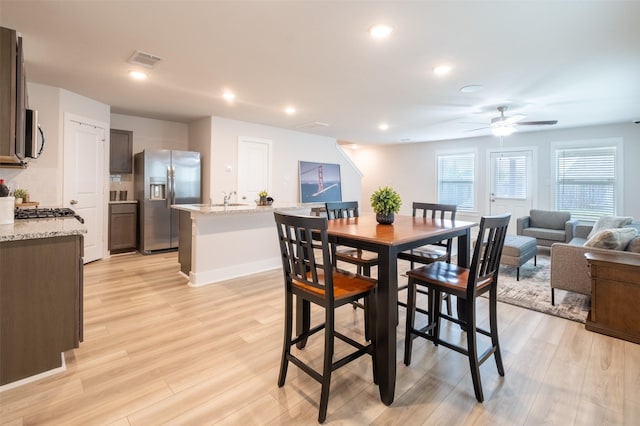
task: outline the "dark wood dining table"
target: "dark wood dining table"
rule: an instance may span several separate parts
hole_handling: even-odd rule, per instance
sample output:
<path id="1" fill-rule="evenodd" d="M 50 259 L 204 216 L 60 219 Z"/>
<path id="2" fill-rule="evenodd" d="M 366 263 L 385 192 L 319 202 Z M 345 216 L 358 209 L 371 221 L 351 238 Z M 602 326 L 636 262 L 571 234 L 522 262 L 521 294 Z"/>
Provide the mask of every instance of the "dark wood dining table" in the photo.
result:
<path id="1" fill-rule="evenodd" d="M 398 281 L 397 255 L 402 251 L 450 238 L 457 238 L 457 264 L 467 267 L 470 261 L 471 229 L 478 224 L 472 222 L 444 220 L 400 215 L 396 215 L 392 225 L 378 225 L 374 214 L 352 218 L 328 220 L 328 232 L 330 241 L 337 244 L 359 248 L 378 253 L 378 278 L 376 320 L 376 352 L 378 383 L 381 399 L 384 404 L 389 405 L 394 401 L 396 374 L 396 344 Z M 308 330 L 310 323 L 308 305 L 298 304 L 297 331 Z"/>

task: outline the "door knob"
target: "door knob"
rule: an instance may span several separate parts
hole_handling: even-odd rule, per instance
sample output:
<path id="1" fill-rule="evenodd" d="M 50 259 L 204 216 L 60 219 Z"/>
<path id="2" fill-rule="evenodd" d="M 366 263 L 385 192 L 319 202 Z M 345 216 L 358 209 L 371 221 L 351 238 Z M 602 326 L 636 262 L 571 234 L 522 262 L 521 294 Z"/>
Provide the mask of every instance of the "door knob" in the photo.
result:
<path id="1" fill-rule="evenodd" d="M 79 202 L 76 200 L 72 199 L 70 202 L 71 205 L 75 205 Z"/>

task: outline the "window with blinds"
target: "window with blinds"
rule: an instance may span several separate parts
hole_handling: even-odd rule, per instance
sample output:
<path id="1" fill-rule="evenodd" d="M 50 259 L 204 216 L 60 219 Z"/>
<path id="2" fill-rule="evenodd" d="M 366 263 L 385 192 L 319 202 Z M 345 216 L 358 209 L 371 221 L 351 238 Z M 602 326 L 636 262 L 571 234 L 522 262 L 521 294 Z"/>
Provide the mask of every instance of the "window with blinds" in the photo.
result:
<path id="1" fill-rule="evenodd" d="M 462 153 L 460 154 L 449 154 L 437 155 L 437 192 L 438 202 L 442 204 L 455 204 L 460 211 L 475 211 L 474 189 L 475 183 L 475 155 L 472 153 Z"/>
<path id="2" fill-rule="evenodd" d="M 500 156 L 493 159 L 494 163 L 493 172 L 493 186 L 492 190 L 493 194 L 496 198 L 501 198 L 518 199 L 523 200 L 527 198 L 527 156 L 521 154 L 515 153 Z"/>
<path id="3" fill-rule="evenodd" d="M 556 187 L 556 206 L 557 210 L 571 211 L 573 218 L 589 220 L 596 220 L 602 215 L 616 215 L 617 174 L 616 169 L 616 145 L 604 147 L 555 149 Z"/>

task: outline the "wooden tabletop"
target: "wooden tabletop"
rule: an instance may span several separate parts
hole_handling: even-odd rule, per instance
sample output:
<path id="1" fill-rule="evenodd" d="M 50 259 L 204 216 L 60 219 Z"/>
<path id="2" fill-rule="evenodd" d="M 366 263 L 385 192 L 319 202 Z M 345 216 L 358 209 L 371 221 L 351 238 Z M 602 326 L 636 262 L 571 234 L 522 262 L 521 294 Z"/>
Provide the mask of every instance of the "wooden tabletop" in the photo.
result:
<path id="1" fill-rule="evenodd" d="M 378 224 L 373 214 L 352 218 L 343 218 L 328 221 L 328 231 L 329 235 L 341 236 L 388 245 L 398 245 L 428 236 L 436 236 L 440 234 L 446 234 L 452 230 L 460 230 L 476 226 L 474 222 L 444 220 L 400 215 L 396 215 L 393 224 L 389 225 Z"/>

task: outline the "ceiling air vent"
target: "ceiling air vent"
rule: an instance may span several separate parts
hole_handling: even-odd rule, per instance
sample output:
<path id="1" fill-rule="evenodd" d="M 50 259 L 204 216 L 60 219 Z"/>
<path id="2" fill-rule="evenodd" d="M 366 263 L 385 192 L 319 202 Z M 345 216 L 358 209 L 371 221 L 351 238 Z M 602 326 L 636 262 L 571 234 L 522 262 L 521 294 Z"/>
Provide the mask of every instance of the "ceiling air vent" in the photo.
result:
<path id="1" fill-rule="evenodd" d="M 300 129 L 307 129 L 319 127 L 327 127 L 330 125 L 329 124 L 317 121 L 313 121 L 315 122 L 310 122 L 302 123 L 295 128 Z"/>
<path id="2" fill-rule="evenodd" d="M 129 58 L 128 62 L 132 64 L 137 65 L 143 66 L 148 68 L 152 68 L 157 62 L 161 60 L 161 58 L 155 55 L 138 50 L 134 52 L 132 56 Z"/>

